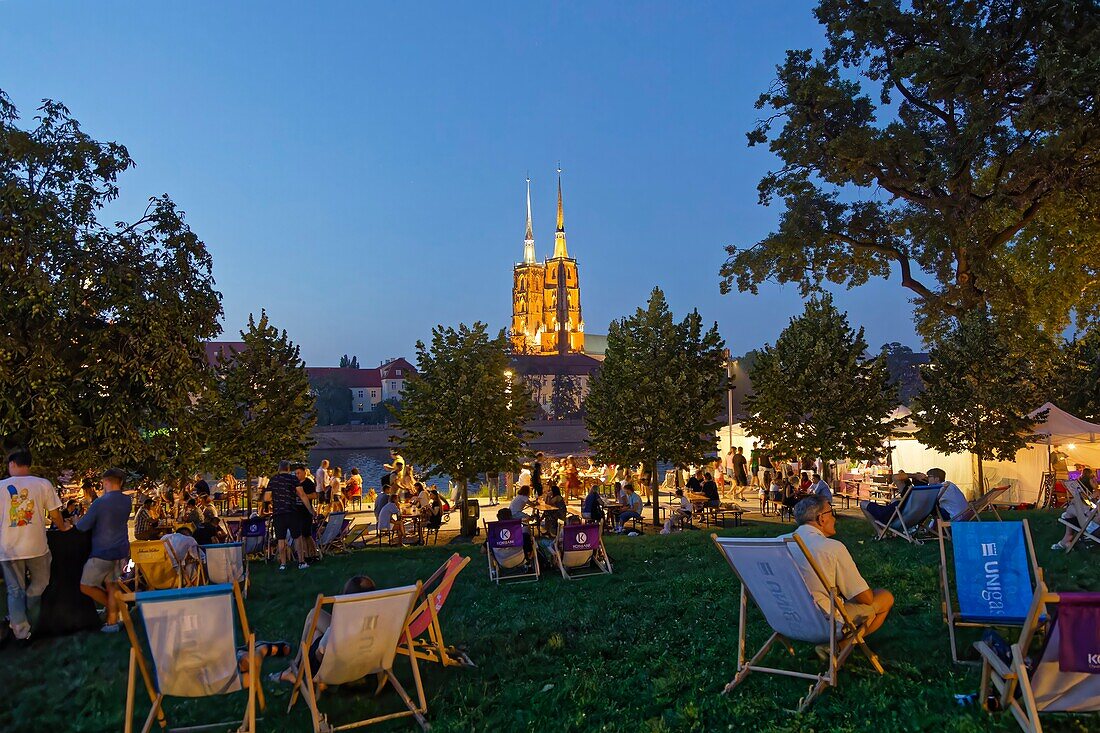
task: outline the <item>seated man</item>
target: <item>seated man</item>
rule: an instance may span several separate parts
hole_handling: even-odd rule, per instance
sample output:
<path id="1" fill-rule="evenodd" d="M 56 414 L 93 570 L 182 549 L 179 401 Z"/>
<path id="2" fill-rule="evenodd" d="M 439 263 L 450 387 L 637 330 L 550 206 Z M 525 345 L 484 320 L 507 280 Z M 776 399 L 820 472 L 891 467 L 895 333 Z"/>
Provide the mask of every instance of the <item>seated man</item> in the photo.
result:
<path id="1" fill-rule="evenodd" d="M 1074 527 L 1080 528 L 1086 521 L 1088 517 L 1079 513 L 1078 507 L 1082 505 L 1085 511 L 1091 510 L 1090 503 L 1094 504 L 1100 497 L 1100 491 L 1091 492 L 1085 482 L 1080 482 L 1081 487 L 1079 494 L 1081 503 L 1071 501 L 1066 506 L 1061 518 L 1074 526 L 1067 526 L 1062 539 L 1052 546 L 1052 550 L 1066 550 L 1076 533 Z M 1086 527 L 1086 532 L 1093 535 L 1099 528 L 1095 522 L 1090 522 Z"/>
<path id="2" fill-rule="evenodd" d="M 720 506 L 720 494 L 712 474 L 706 472 L 702 488 L 702 493 L 708 498 L 704 506 L 711 507 L 716 507 Z"/>
<path id="3" fill-rule="evenodd" d="M 158 527 L 158 514 L 153 498 L 145 498 L 135 515 L 134 520 L 134 531 L 135 539 L 140 540 L 154 540 L 159 538 L 162 534 Z"/>
<path id="4" fill-rule="evenodd" d="M 548 534 L 553 535 L 557 535 L 559 523 L 565 520 L 567 513 L 567 507 L 566 502 L 559 488 L 555 486 L 551 488 L 545 500 L 546 503 L 555 509 L 543 512 L 543 520 L 544 526 Z"/>
<path id="5" fill-rule="evenodd" d="M 378 524 L 380 533 L 386 533 L 392 531 L 396 533 L 398 538 L 398 544 L 405 545 L 404 522 L 400 512 L 400 506 L 396 499 L 396 494 L 388 495 L 388 500 L 382 505 L 378 515 Z M 392 490 L 396 493 L 396 487 Z"/>
<path id="6" fill-rule="evenodd" d="M 927 471 L 928 479 L 936 484 L 942 484 L 944 488 L 938 501 L 941 518 L 947 520 L 963 515 L 969 508 L 969 504 L 959 487 L 952 482 L 946 480 L 946 474 L 944 470 L 939 468 L 932 468 Z"/>
<path id="7" fill-rule="evenodd" d="M 331 613 L 323 608 L 319 613 L 308 649 L 300 648 L 294 659 L 286 669 L 281 672 L 272 673 L 267 679 L 272 682 L 284 682 L 293 685 L 301 665 L 303 653 L 308 654 L 311 669 L 315 675 L 321 664 L 330 635 Z M 376 585 L 368 576 L 354 576 L 345 583 L 341 595 L 348 595 L 375 591 Z M 312 609 L 306 617 L 302 635 L 303 639 L 313 623 Z"/>
<path id="8" fill-rule="evenodd" d="M 678 521 L 682 525 L 691 518 L 693 507 L 690 501 L 686 496 L 683 489 L 677 488 L 675 491 L 676 503 L 669 506 L 669 516 L 662 530 L 661 534 L 670 534 Z"/>
<path id="9" fill-rule="evenodd" d="M 179 564 L 184 563 L 189 558 L 201 563 L 205 561 L 205 557 L 198 543 L 194 538 L 189 528 L 183 526 L 171 533 L 164 535 L 161 539 L 171 550 L 173 568 L 179 569 Z M 187 571 L 188 575 L 183 578 L 187 582 L 194 582 L 198 569 L 194 564 L 189 564 Z"/>
<path id="10" fill-rule="evenodd" d="M 814 472 L 812 475 L 812 481 L 809 488 L 809 492 L 831 502 L 832 497 L 832 493 L 828 483 L 824 481 L 819 473 Z"/>
<path id="11" fill-rule="evenodd" d="M 893 606 L 894 598 L 888 590 L 870 588 L 859 572 L 846 546 L 832 537 L 836 534 L 836 515 L 830 502 L 817 495 L 810 495 L 798 502 L 793 512 L 798 526 L 795 533 L 803 542 L 825 577 L 835 579 L 838 603 L 842 604 L 855 623 L 865 626 L 865 634 L 870 634 L 880 628 Z M 794 551 L 793 556 L 807 585 L 819 606 L 827 613 L 829 609 L 829 594 L 801 552 Z"/>
<path id="12" fill-rule="evenodd" d="M 613 530 L 617 533 L 623 533 L 625 522 L 633 520 L 641 520 L 643 508 L 642 500 L 635 492 L 633 484 L 627 483 L 624 487 L 624 502 L 622 511 L 618 515 L 616 528 Z"/>
<path id="13" fill-rule="evenodd" d="M 581 524 L 581 518 L 571 515 L 566 518 L 556 533 L 554 539 L 545 538 L 538 540 L 538 547 L 541 554 L 549 561 L 553 562 L 555 556 L 553 549 L 556 547 L 559 557 L 563 549 L 562 543 L 564 532 L 566 526 Z"/>

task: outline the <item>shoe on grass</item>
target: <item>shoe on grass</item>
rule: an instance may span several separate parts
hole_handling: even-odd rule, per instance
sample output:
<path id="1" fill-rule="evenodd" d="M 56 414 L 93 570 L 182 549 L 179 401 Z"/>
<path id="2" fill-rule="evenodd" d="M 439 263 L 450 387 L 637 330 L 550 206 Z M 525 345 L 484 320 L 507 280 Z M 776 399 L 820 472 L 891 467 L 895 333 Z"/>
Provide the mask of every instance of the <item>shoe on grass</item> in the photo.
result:
<path id="1" fill-rule="evenodd" d="M 281 571 L 285 571 L 286 569 L 286 565 L 284 564 L 280 564 L 278 570 Z"/>
<path id="2" fill-rule="evenodd" d="M 309 568 L 309 564 L 303 562 L 298 565 L 298 569 L 301 570 L 307 569 Z"/>
<path id="3" fill-rule="evenodd" d="M 1067 546 L 1060 541 L 1052 545 L 1051 549 L 1055 551 L 1063 551 L 1067 550 Z"/>

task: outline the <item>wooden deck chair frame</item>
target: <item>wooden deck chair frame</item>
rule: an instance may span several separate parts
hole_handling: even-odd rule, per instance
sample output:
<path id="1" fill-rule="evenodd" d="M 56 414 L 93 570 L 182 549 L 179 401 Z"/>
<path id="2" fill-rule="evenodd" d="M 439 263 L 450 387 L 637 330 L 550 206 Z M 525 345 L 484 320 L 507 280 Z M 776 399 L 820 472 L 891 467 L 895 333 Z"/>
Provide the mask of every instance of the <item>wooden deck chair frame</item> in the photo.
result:
<path id="1" fill-rule="evenodd" d="M 952 659 L 957 664 L 981 664 L 980 660 L 963 660 L 959 658 L 956 628 L 969 628 L 1020 627 L 1021 624 L 994 624 L 970 621 L 966 621 L 953 603 L 952 598 L 956 591 L 952 586 L 949 576 L 945 541 L 950 539 L 951 522 L 937 522 L 937 537 L 939 546 L 940 566 L 940 581 L 942 597 L 941 608 L 943 618 L 948 627 Z M 1033 590 L 1043 577 L 1042 571 L 1037 562 L 1032 538 L 1027 518 L 1022 523 L 1032 575 Z"/>
<path id="2" fill-rule="evenodd" d="M 881 540 L 892 534 L 901 538 L 912 544 L 922 545 L 923 541 L 915 536 L 920 522 L 911 527 L 906 524 L 903 514 L 915 490 L 928 490 L 923 486 L 910 486 L 902 495 L 886 523 L 872 519 L 864 513 L 865 518 L 870 521 L 876 533 L 875 540 Z M 939 500 L 942 496 L 946 486 L 945 484 L 940 487 L 930 515 L 939 522 L 938 512 Z M 902 531 L 897 530 L 893 527 L 895 520 L 901 525 Z"/>
<path id="3" fill-rule="evenodd" d="M 486 536 L 485 548 L 488 561 L 490 580 L 498 585 L 502 582 L 513 584 L 519 584 L 527 582 L 538 582 L 541 571 L 538 552 L 532 552 L 532 570 L 525 572 L 512 572 L 510 568 L 503 568 L 495 556 L 494 550 L 489 543 L 489 524 L 493 523 L 483 520 Z"/>
<path id="4" fill-rule="evenodd" d="M 175 576 L 175 584 L 170 588 L 197 587 L 205 584 L 205 575 L 202 563 L 194 558 L 187 558 L 183 561 L 176 555 L 174 550 L 168 543 L 158 539 L 154 540 L 138 541 L 131 542 L 131 557 L 134 562 L 134 574 L 132 591 L 136 592 L 142 590 L 143 582 L 146 589 L 153 590 L 164 590 L 169 588 L 158 588 L 153 584 L 154 580 L 151 574 L 145 569 L 146 563 L 138 562 L 138 557 L 145 549 L 162 551 L 166 562 L 173 565 L 172 571 Z"/>
<path id="5" fill-rule="evenodd" d="M 991 488 L 981 496 L 968 503 L 968 507 L 957 516 L 950 519 L 951 522 L 962 521 L 981 521 L 981 512 L 992 511 L 998 522 L 1003 520 L 995 506 L 994 501 L 1009 490 L 1010 486 L 1005 485 Z"/>
<path id="6" fill-rule="evenodd" d="M 1043 581 L 1039 581 L 1030 611 L 1018 641 L 1011 646 L 1012 662 L 1008 666 L 985 641 L 979 641 L 974 644 L 982 659 L 981 685 L 979 698 L 986 709 L 991 686 L 997 691 L 1001 710 L 1009 710 L 1022 729 L 1028 733 L 1042 733 L 1040 711 L 1033 692 L 1029 673 L 1025 663 L 1025 657 L 1042 618 L 1049 617 L 1047 605 L 1059 603 L 1060 598 L 1058 594 L 1050 592 Z"/>
<path id="7" fill-rule="evenodd" d="M 318 616 L 323 606 L 337 604 L 353 598 L 346 596 L 330 596 L 318 595 L 312 614 L 312 621 L 302 637 L 299 649 L 299 662 L 287 711 L 291 710 L 300 693 L 310 710 L 314 733 L 330 733 L 362 727 L 398 718 L 413 717 L 424 731 L 430 729 L 424 716 L 427 709 L 427 703 L 417 661 L 417 655 L 410 653 L 413 647 L 409 627 L 413 609 L 411 604 L 405 619 L 398 645 L 398 652 L 403 643 L 406 647 L 405 656 L 409 657 L 417 698 L 415 703 L 398 680 L 392 668 L 380 672 L 376 694 L 383 689 L 387 681 L 391 682 L 407 709 L 396 713 L 384 714 L 354 722 L 334 726 L 328 723 L 326 715 L 320 711 L 318 704 L 319 691 L 314 684 L 314 675 L 307 651 L 315 634 Z M 394 589 L 389 593 L 382 591 L 373 591 L 379 598 L 398 594 L 406 589 Z M 416 583 L 417 592 L 411 603 L 422 593 L 422 583 Z"/>
<path id="8" fill-rule="evenodd" d="M 336 512 L 329 514 L 324 527 L 319 534 L 316 544 L 318 549 L 319 556 L 323 558 L 325 554 L 338 554 L 347 550 L 343 545 L 344 540 L 354 523 L 353 519 L 347 516 L 347 512 Z M 339 530 L 335 536 L 330 540 L 326 542 L 322 542 L 327 533 L 328 523 L 331 522 L 334 514 L 339 515 L 341 525 Z"/>
<path id="9" fill-rule="evenodd" d="M 1079 527 L 1072 522 L 1060 516 L 1058 522 L 1073 531 L 1073 536 L 1065 549 L 1067 553 L 1073 550 L 1082 538 L 1100 544 L 1100 530 L 1095 533 L 1089 533 L 1087 527 L 1094 522 L 1100 522 L 1100 504 L 1092 505 L 1082 497 L 1083 488 L 1078 484 L 1077 490 L 1069 490 L 1070 499 L 1066 509 L 1074 508 L 1078 517 L 1084 517 Z"/>
<path id="10" fill-rule="evenodd" d="M 476 667 L 465 652 L 455 647 L 446 645 L 439 616 L 442 605 L 434 595 L 437 589 L 450 579 L 451 582 L 472 560 L 465 556 L 448 574 L 448 568 L 454 558 L 459 557 L 458 553 L 454 553 L 429 579 L 423 582 L 418 603 L 410 615 L 410 626 L 423 614 L 428 614 L 430 618 L 425 638 L 422 634 L 412 639 L 411 653 L 421 660 L 447 666 Z M 410 654 L 410 648 L 399 646 L 398 653 L 406 655 Z"/>
<path id="11" fill-rule="evenodd" d="M 877 655 L 869 646 L 864 638 L 866 625 L 858 627 L 837 600 L 835 587 L 827 581 L 823 572 L 808 550 L 801 538 L 796 535 L 773 539 L 787 544 L 789 552 L 792 544 L 796 544 L 823 586 L 828 589 L 833 618 L 840 617 L 843 625 L 838 639 L 836 623 L 830 623 L 829 650 L 826 671 L 815 674 L 763 666 L 759 663 L 777 641 L 793 656 L 795 652 L 792 642 L 775 630 L 761 647 L 750 659 L 745 656 L 748 601 L 752 599 L 754 605 L 760 606 L 748 590 L 747 585 L 723 548 L 723 544 L 745 542 L 747 538 L 720 538 L 712 533 L 712 540 L 741 583 L 738 628 L 737 657 L 737 674 L 724 688 L 722 694 L 728 694 L 753 672 L 793 677 L 812 681 L 807 695 L 800 699 L 798 706 L 793 712 L 801 713 L 826 689 L 837 685 L 839 668 L 846 662 L 852 651 L 858 648 L 866 657 L 873 668 L 881 675 L 886 674 Z"/>
<path id="12" fill-rule="evenodd" d="M 128 605 L 136 602 L 139 594 L 127 593 L 120 596 L 120 618 L 130 643 L 129 663 L 125 712 L 124 733 L 132 733 L 137 690 L 137 676 L 140 675 L 151 704 L 151 709 L 141 729 L 142 733 L 150 733 L 155 722 L 167 733 L 213 729 L 235 724 L 235 721 L 230 721 L 177 728 L 168 728 L 168 721 L 164 709 L 165 696 L 156 689 L 150 662 L 146 659 Z M 255 636 L 249 626 L 239 585 L 235 582 L 231 584 L 240 625 L 247 648 L 248 667 L 247 704 L 237 733 L 252 733 L 256 732 L 257 702 L 261 712 L 266 708 L 261 684 L 260 665 L 261 660 L 255 653 Z"/>
<path id="13" fill-rule="evenodd" d="M 569 580 L 604 574 L 612 574 L 612 566 L 603 541 L 603 534 L 598 524 L 590 522 L 591 526 L 595 526 L 600 533 L 600 539 L 598 547 L 594 550 L 589 562 L 582 566 L 570 569 L 566 567 L 562 553 L 559 549 L 557 541 L 552 542 L 551 551 L 555 563 L 560 571 L 563 578 Z"/>

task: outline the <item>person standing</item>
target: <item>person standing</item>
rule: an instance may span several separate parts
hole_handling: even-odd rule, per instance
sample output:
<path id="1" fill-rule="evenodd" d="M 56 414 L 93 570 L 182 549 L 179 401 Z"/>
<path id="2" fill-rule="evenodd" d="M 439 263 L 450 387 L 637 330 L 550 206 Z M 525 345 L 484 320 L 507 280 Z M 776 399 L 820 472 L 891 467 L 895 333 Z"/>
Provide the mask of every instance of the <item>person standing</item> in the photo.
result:
<path id="1" fill-rule="evenodd" d="M 540 496 L 543 492 L 542 469 L 542 461 L 544 456 L 542 452 L 537 452 L 535 456 L 535 460 L 531 467 L 531 475 L 530 484 L 536 498 Z"/>
<path id="2" fill-rule="evenodd" d="M 54 526 L 66 531 L 70 527 L 61 514 L 61 502 L 55 489 L 49 481 L 31 474 L 31 454 L 24 450 L 17 450 L 8 455 L 8 470 L 10 477 L 3 480 L 0 490 L 0 564 L 7 589 L 8 621 L 15 638 L 25 640 L 30 638 L 32 629 L 31 616 L 36 622 L 42 594 L 49 582 L 51 556 L 47 545 L 45 519 L 48 515 Z"/>
<path id="3" fill-rule="evenodd" d="M 270 478 L 264 496 L 264 500 L 271 503 L 273 515 L 274 529 L 277 541 L 277 552 L 280 564 L 279 570 L 284 571 L 291 553 L 287 540 L 288 534 L 299 561 L 299 567 L 305 567 L 304 550 L 302 543 L 302 526 L 299 520 L 300 515 L 297 509 L 299 480 L 295 475 L 289 472 L 290 463 L 284 460 L 279 463 L 278 473 Z"/>
<path id="4" fill-rule="evenodd" d="M 758 446 L 758 442 L 754 442 L 750 454 L 750 485 L 754 486 L 758 486 L 760 482 L 759 472 L 760 468 L 760 451 Z"/>
<path id="5" fill-rule="evenodd" d="M 295 474 L 298 481 L 296 488 L 297 498 L 296 509 L 302 533 L 301 542 L 304 554 L 300 551 L 299 558 L 317 559 L 319 555 L 313 535 L 313 528 L 317 513 L 313 503 L 317 498 L 317 483 L 310 475 L 308 469 L 305 464 L 298 464 L 295 468 Z M 308 568 L 308 560 L 302 560 L 299 564 L 300 570 Z"/>
<path id="6" fill-rule="evenodd" d="M 736 483 L 736 449 L 732 444 L 724 457 L 722 463 L 722 469 L 726 476 L 731 482 Z"/>
<path id="7" fill-rule="evenodd" d="M 131 513 L 132 499 L 122 491 L 127 472 L 119 468 L 110 468 L 102 474 L 101 485 L 103 492 L 92 504 L 85 515 L 77 522 L 76 529 L 91 533 L 91 553 L 83 569 L 80 581 L 80 590 L 106 609 L 106 621 L 101 631 L 113 634 L 119 630 L 117 605 L 118 583 L 124 561 L 129 558 L 128 521 Z"/>
<path id="8" fill-rule="evenodd" d="M 743 451 L 743 447 L 737 447 L 734 459 L 734 467 L 735 479 L 738 489 L 737 493 L 739 501 L 744 499 L 744 488 L 749 485 L 748 472 L 748 463 Z"/>
<path id="9" fill-rule="evenodd" d="M 327 503 L 331 502 L 331 495 L 329 492 L 330 481 L 329 466 L 329 461 L 325 459 L 321 461 L 320 465 L 315 473 L 315 481 L 320 503 Z"/>

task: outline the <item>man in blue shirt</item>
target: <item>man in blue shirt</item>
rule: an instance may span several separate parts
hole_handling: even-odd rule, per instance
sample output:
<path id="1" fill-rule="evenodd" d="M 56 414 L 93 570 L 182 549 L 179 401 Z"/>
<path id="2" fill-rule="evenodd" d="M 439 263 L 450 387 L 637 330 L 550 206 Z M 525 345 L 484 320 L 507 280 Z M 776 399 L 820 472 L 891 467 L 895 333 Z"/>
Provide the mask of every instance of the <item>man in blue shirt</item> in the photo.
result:
<path id="1" fill-rule="evenodd" d="M 92 547 L 90 556 L 85 564 L 80 581 L 80 590 L 106 609 L 106 623 L 102 628 L 103 632 L 111 633 L 119 631 L 118 614 L 115 597 L 119 590 L 117 584 L 124 561 L 129 558 L 128 522 L 132 505 L 132 499 L 121 491 L 127 473 L 119 468 L 110 468 L 101 477 L 102 495 L 93 501 L 87 512 L 76 524 L 76 529 L 91 533 Z"/>
<path id="2" fill-rule="evenodd" d="M 832 502 L 832 492 L 827 482 L 825 482 L 819 474 L 815 472 L 812 475 L 812 483 L 810 488 L 810 492 L 819 496 L 828 501 Z"/>

